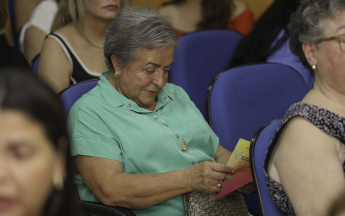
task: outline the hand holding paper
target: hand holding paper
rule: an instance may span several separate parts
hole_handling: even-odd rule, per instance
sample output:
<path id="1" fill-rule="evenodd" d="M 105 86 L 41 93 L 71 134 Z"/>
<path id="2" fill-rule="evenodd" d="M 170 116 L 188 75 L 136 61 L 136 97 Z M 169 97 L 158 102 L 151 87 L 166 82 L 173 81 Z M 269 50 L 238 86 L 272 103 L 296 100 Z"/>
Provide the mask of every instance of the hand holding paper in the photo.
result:
<path id="1" fill-rule="evenodd" d="M 214 195 L 211 195 L 210 200 L 217 198 L 217 199 L 230 193 L 244 186 L 253 181 L 251 173 L 250 163 L 249 160 L 249 156 L 250 142 L 246 140 L 242 139 L 240 139 L 237 144 L 227 164 L 227 166 L 231 166 L 234 170 L 234 174 L 233 174 L 231 179 L 229 180 L 225 180 L 220 190 L 215 197 Z"/>
<path id="2" fill-rule="evenodd" d="M 234 170 L 235 171 L 233 175 L 244 173 L 251 172 L 249 160 L 249 156 L 250 142 L 246 140 L 242 139 L 240 139 L 237 144 L 227 164 L 225 165 L 232 167 Z"/>

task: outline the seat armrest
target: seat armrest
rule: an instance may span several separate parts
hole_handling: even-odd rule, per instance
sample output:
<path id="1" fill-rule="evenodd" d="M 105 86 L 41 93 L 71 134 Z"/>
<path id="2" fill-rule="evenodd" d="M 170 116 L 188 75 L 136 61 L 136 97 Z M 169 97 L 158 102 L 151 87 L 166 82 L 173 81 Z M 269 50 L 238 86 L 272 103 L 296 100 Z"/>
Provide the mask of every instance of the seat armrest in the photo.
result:
<path id="1" fill-rule="evenodd" d="M 99 202 L 79 201 L 78 202 L 79 206 L 82 213 L 93 215 L 102 216 L 135 216 L 135 215 L 131 210 L 126 208 L 120 207 L 107 206 Z"/>

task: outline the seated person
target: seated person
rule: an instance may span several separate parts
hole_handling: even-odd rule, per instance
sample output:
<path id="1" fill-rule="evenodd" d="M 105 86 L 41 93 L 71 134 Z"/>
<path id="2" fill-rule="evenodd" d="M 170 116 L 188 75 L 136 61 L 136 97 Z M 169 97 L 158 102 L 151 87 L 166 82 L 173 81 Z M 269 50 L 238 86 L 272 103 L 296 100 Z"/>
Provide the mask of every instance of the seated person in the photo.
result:
<path id="1" fill-rule="evenodd" d="M 34 57 L 41 52 L 42 45 L 46 35 L 50 33 L 52 23 L 58 8 L 58 4 L 59 0 L 44 0 L 36 6 L 29 19 L 20 30 L 19 39 L 19 46 L 20 50 L 25 56 L 30 63 Z"/>
<path id="2" fill-rule="evenodd" d="M 304 0 L 291 18 L 290 29 L 290 47 L 292 52 L 297 55 L 305 66 L 315 71 L 315 79 L 314 88 L 308 92 L 301 102 L 291 105 L 276 133 L 269 147 L 264 164 L 267 186 L 273 200 L 279 208 L 288 215 L 318 216 L 326 215 L 333 202 L 345 189 L 344 167 L 345 151 L 345 51 L 345 0 Z"/>
<path id="3" fill-rule="evenodd" d="M 0 71 L 0 192 L 0 215 L 5 216 L 46 216 L 50 215 L 63 216 L 78 216 L 76 209 L 75 189 L 72 180 L 73 175 L 66 124 L 62 105 L 54 92 L 32 74 L 20 70 L 4 69 Z"/>
<path id="4" fill-rule="evenodd" d="M 19 33 L 24 24 L 28 22 L 32 13 L 39 3 L 40 3 L 44 0 L 13 0 L 14 2 L 13 8 L 14 10 L 15 29 L 15 33 Z"/>
<path id="5" fill-rule="evenodd" d="M 38 68 L 38 76 L 50 85 L 57 93 L 73 84 L 92 79 L 99 78 L 101 72 L 107 69 L 103 59 L 103 44 L 107 28 L 118 12 L 125 4 L 126 0 L 116 0 L 111 2 L 94 0 L 61 0 L 59 7 L 51 28 L 52 33 L 44 40 Z"/>
<path id="6" fill-rule="evenodd" d="M 300 61 L 298 57 L 292 54 L 289 48 L 289 37 L 288 26 L 290 22 L 290 16 L 297 9 L 299 0 L 275 0 L 257 21 L 253 30 L 250 34 L 243 38 L 238 45 L 236 53 L 232 59 L 229 66 L 230 68 L 242 65 L 254 63 L 271 62 L 285 64 L 295 69 L 301 74 L 309 88 L 313 88 L 314 80 L 314 73 L 305 68 L 303 64 Z"/>
<path id="7" fill-rule="evenodd" d="M 23 55 L 23 54 L 13 47 L 8 45 L 7 41 L 3 34 L 5 30 L 8 25 L 9 16 L 7 0 L 0 0 L 0 38 L 2 38 L 2 40 L 0 40 L 0 69 L 4 68 L 12 67 L 25 69 L 30 72 L 32 71 L 28 62 Z"/>
<path id="8" fill-rule="evenodd" d="M 169 71 L 173 63 L 174 50 L 178 43 L 178 39 L 167 17 L 160 15 L 151 7 L 127 7 L 119 12 L 107 31 L 104 47 L 104 55 L 109 71 L 103 72 L 96 87 L 87 93 L 74 104 L 69 114 L 68 123 L 71 137 L 72 151 L 78 170 L 75 181 L 78 187 L 81 200 L 100 202 L 110 206 L 120 206 L 132 209 L 137 216 L 184 215 L 187 211 L 186 194 L 190 193 L 191 201 L 195 190 L 205 195 L 207 202 L 211 192 L 218 192 L 227 175 L 234 170 L 226 165 L 231 153 L 219 144 L 219 140 L 194 104 L 182 88 L 167 82 Z M 225 215 L 248 216 L 248 211 L 241 193 L 235 192 L 225 198 L 231 206 Z"/>
<path id="9" fill-rule="evenodd" d="M 171 17 L 174 28 L 174 30 L 179 37 L 187 33 L 199 30 L 214 29 L 227 29 L 237 31 L 245 35 L 246 35 L 253 29 L 255 21 L 252 11 L 248 9 L 244 2 L 236 0 L 219 0 L 215 1 L 205 0 L 201 1 L 187 0 L 171 0 L 170 2 L 164 3 L 162 7 L 159 9 L 159 13 Z"/>

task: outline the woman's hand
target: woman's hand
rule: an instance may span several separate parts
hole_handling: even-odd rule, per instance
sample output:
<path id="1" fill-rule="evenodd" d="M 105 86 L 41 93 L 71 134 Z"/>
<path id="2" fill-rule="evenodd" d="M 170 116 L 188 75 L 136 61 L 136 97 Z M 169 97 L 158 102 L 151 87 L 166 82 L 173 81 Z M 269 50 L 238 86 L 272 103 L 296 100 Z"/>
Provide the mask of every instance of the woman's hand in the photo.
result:
<path id="1" fill-rule="evenodd" d="M 216 192 L 217 192 L 221 189 L 215 186 L 219 183 L 222 185 L 227 175 L 233 173 L 233 168 L 220 163 L 212 162 L 204 162 L 192 166 L 185 170 L 185 175 L 188 182 L 187 182 L 192 191 Z"/>

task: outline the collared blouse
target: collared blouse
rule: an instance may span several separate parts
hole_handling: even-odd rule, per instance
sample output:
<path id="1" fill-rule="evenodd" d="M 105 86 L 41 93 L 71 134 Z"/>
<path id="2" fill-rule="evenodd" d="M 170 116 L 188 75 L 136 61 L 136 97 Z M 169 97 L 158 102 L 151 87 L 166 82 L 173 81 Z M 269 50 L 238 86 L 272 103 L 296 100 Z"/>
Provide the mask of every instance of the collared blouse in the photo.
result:
<path id="1" fill-rule="evenodd" d="M 206 161 L 214 162 L 214 156 L 218 147 L 219 140 L 194 104 L 182 88 L 168 82 L 157 96 L 158 101 L 153 111 L 139 107 L 136 103 L 121 94 L 110 84 L 106 78 L 110 71 L 104 71 L 101 76 L 97 86 L 78 100 L 71 109 L 68 120 L 69 131 L 71 138 L 71 148 L 72 156 L 83 155 L 117 160 L 123 164 L 123 172 L 133 174 L 157 174 L 187 168 L 198 163 Z M 182 195 L 148 208 L 132 211 L 139 216 L 184 215 L 184 208 L 185 202 Z M 75 182 L 78 186 L 79 194 L 82 200 L 99 202 L 86 185 L 80 174 L 76 174 Z"/>

